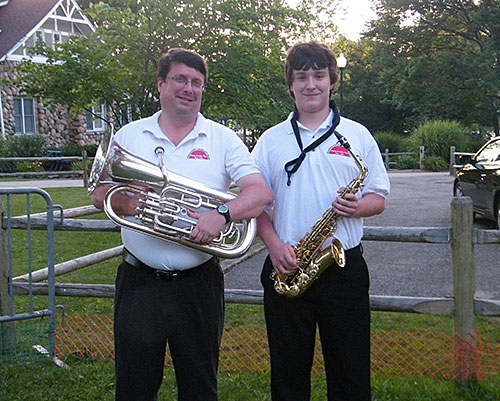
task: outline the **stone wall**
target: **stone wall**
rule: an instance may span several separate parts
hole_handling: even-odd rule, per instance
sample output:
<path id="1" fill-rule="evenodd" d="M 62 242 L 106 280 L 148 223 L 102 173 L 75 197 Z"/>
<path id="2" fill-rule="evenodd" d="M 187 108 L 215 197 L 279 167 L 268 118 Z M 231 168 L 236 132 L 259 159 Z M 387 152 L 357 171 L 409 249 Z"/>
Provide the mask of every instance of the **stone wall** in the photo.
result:
<path id="1" fill-rule="evenodd" d="M 59 105 L 54 108 L 45 107 L 42 102 L 35 98 L 35 128 L 36 132 L 47 137 L 47 145 L 52 148 L 58 148 L 70 144 L 75 144 L 82 145 L 99 143 L 102 132 L 86 132 L 85 114 L 81 113 L 74 115 L 70 114 L 67 107 Z M 13 136 L 15 131 L 14 108 L 14 98 L 21 96 L 17 88 L 6 85 L 0 85 L 1 97 L 3 112 L 5 134 L 6 138 Z M 12 71 L 12 67 L 16 62 L 8 61 L 0 62 L 0 80 L 7 79 L 18 79 L 19 73 Z"/>

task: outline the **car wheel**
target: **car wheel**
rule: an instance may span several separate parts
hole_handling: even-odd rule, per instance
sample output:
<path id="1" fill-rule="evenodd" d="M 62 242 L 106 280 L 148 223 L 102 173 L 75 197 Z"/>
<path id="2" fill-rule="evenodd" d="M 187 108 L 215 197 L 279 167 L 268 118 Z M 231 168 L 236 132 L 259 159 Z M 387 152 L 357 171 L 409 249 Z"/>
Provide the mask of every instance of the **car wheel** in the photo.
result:
<path id="1" fill-rule="evenodd" d="M 457 181 L 454 183 L 453 192 L 453 196 L 458 197 L 462 196 L 463 194 L 463 192 L 459 181 Z"/>

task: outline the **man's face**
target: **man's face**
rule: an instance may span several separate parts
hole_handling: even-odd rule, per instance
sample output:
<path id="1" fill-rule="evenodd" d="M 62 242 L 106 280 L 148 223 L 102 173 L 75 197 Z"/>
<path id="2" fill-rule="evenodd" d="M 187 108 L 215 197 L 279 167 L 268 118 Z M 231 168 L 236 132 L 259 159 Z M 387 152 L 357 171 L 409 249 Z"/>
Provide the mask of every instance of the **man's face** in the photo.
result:
<path id="1" fill-rule="evenodd" d="M 160 98 L 160 103 L 163 110 L 170 113 L 173 112 L 179 116 L 183 115 L 195 118 L 200 109 L 204 83 L 204 77 L 202 73 L 197 70 L 179 62 L 173 62 L 165 80 L 159 79 L 157 84 Z M 177 82 L 183 80 L 188 82 Z"/>
<path id="2" fill-rule="evenodd" d="M 299 112 L 314 113 L 322 111 L 329 108 L 330 91 L 332 90 L 334 86 L 331 82 L 327 66 L 323 69 L 293 70 L 293 82 L 290 88 L 294 96 L 296 105 Z"/>

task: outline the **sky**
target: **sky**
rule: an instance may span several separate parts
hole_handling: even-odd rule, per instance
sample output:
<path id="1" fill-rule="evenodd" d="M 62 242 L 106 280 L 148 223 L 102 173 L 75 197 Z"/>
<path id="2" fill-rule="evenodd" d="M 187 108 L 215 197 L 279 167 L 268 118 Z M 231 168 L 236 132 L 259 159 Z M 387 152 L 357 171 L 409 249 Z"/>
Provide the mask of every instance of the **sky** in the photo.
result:
<path id="1" fill-rule="evenodd" d="M 372 19 L 376 16 L 373 6 L 373 0 L 340 0 L 336 16 L 334 22 L 338 27 L 340 32 L 349 39 L 354 40 L 354 41 L 360 38 L 360 33 L 364 28 L 365 21 Z M 288 4 L 289 4 L 293 7 L 297 4 L 299 0 L 286 0 Z"/>
<path id="2" fill-rule="evenodd" d="M 373 19 L 376 15 L 373 6 L 373 1 L 369 0 L 344 0 L 339 7 L 337 19 L 333 22 L 338 26 L 340 32 L 348 38 L 352 40 L 357 40 L 360 36 L 360 32 L 364 29 L 364 25 L 368 20 Z"/>

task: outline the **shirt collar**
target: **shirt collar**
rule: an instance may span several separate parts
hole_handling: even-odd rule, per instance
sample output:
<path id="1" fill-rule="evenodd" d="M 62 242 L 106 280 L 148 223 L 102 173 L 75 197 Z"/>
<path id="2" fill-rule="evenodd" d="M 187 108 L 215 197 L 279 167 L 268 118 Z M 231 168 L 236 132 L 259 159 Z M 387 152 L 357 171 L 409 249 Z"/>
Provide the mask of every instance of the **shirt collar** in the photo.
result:
<path id="1" fill-rule="evenodd" d="M 309 132 L 313 134 L 322 130 L 324 131 L 328 130 L 331 126 L 334 118 L 334 112 L 331 108 L 330 111 L 328 115 L 321 125 L 317 128 L 315 132 L 313 132 L 308 128 L 303 125 L 297 119 L 297 124 L 300 130 L 305 130 L 303 131 Z M 287 121 L 288 131 L 287 129 L 288 134 L 293 134 L 293 129 L 291 123 L 291 119 L 293 115 L 293 112 L 291 112 L 288 117 L 286 121 Z"/>
<path id="2" fill-rule="evenodd" d="M 159 125 L 158 120 L 161 114 L 161 110 L 144 120 L 145 124 L 144 125 L 143 131 L 151 133 L 155 137 L 159 139 L 167 139 L 163 133 Z M 198 113 L 197 118 L 195 125 L 192 130 L 184 140 L 194 138 L 200 135 L 207 135 L 208 129 L 208 122 L 206 118 L 200 113 Z"/>

